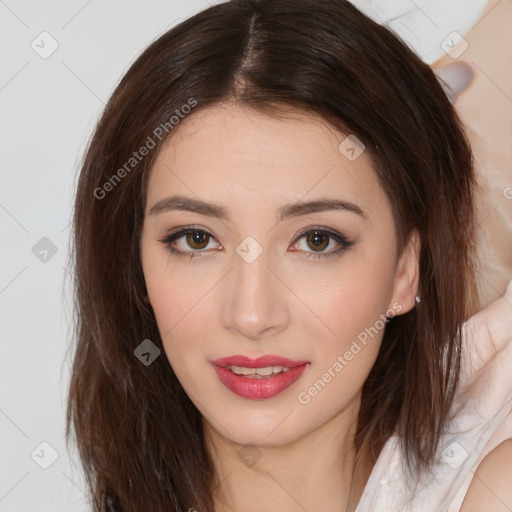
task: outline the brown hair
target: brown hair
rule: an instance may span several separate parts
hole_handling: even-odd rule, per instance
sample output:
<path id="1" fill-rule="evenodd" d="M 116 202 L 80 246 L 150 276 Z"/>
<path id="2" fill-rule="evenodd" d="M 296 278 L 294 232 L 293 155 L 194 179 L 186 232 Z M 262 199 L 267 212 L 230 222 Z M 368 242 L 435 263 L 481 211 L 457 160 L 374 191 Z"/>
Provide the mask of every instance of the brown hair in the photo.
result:
<path id="1" fill-rule="evenodd" d="M 145 184 L 161 144 L 184 116 L 229 100 L 274 116 L 298 109 L 319 115 L 345 134 L 354 134 L 365 144 L 380 183 L 393 210 L 400 252 L 414 229 L 421 237 L 419 292 L 422 304 L 387 323 L 379 356 L 364 385 L 356 442 L 359 460 L 375 461 L 387 439 L 395 432 L 402 436 L 404 454 L 413 475 L 432 466 L 441 433 L 446 429 L 459 374 L 462 324 L 470 315 L 470 291 L 473 284 L 474 217 L 473 190 L 475 183 L 472 154 L 460 121 L 432 70 L 389 30 L 368 18 L 345 0 L 241 0 L 214 5 L 175 26 L 148 47 L 125 74 L 107 104 L 88 147 L 79 178 L 74 212 L 72 265 L 75 279 L 75 349 L 67 412 L 67 441 L 72 427 L 96 511 L 213 511 L 214 469 L 203 440 L 201 416 L 184 391 L 165 356 L 145 367 L 133 351 L 146 338 L 163 350 L 153 311 L 145 300 L 146 288 L 141 266 L 139 241 L 145 206 Z M 131 160 L 142 146 L 151 147 L 144 157 Z"/>

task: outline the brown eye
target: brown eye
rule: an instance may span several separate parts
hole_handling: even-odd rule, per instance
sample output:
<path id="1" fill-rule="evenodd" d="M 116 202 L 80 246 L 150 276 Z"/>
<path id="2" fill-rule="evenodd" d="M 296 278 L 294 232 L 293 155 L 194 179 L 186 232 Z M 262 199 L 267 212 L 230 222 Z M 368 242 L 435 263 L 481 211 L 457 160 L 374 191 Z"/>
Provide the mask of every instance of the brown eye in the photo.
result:
<path id="1" fill-rule="evenodd" d="M 322 232 L 318 231 L 312 231 L 307 235 L 306 240 L 310 248 L 316 251 L 322 251 L 329 245 L 330 237 L 326 234 Z"/>
<path id="2" fill-rule="evenodd" d="M 306 258 L 323 259 L 334 257 L 340 255 L 344 251 L 355 245 L 355 242 L 348 239 L 340 233 L 328 229 L 310 228 L 301 232 L 296 239 L 294 246 L 294 252 L 297 251 L 303 254 Z"/>
<path id="3" fill-rule="evenodd" d="M 166 245 L 170 253 L 177 255 L 186 256 L 192 258 L 199 255 L 205 255 L 212 252 L 211 249 L 222 249 L 222 246 L 216 242 L 214 237 L 208 232 L 202 229 L 194 228 L 185 228 L 175 233 L 171 234 L 165 238 L 158 241 Z"/>
<path id="4" fill-rule="evenodd" d="M 190 231 L 186 236 L 186 241 L 190 248 L 195 249 L 204 249 L 208 244 L 210 236 L 206 233 L 202 231 Z"/>

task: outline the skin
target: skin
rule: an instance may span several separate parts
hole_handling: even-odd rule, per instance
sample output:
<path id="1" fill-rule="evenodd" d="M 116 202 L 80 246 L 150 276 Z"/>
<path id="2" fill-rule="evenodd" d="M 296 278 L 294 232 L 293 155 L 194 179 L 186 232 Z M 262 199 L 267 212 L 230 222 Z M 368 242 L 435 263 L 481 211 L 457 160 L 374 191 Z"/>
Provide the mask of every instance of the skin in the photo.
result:
<path id="1" fill-rule="evenodd" d="M 374 174 L 366 151 L 352 162 L 337 148 L 346 137 L 318 117 L 298 112 L 286 119 L 276 119 L 230 103 L 196 112 L 176 127 L 157 157 L 148 182 L 146 209 L 141 242 L 141 259 L 148 292 L 168 360 L 188 395 L 202 414 L 206 441 L 221 483 L 215 490 L 216 512 L 235 510 L 281 512 L 312 510 L 354 510 L 372 468 L 362 468 L 353 475 L 354 457 L 353 444 L 362 386 L 378 354 L 383 328 L 357 354 L 308 404 L 299 403 L 298 394 L 309 389 L 365 329 L 375 325 L 389 310 L 399 315 L 411 310 L 418 283 L 418 239 L 414 232 L 400 258 L 396 251 L 395 228 L 390 206 Z M 299 380 L 271 399 L 255 400 L 240 397 L 222 385 L 209 361 L 236 353 L 252 357 L 270 354 L 312 362 Z M 350 211 L 330 210 L 277 220 L 277 211 L 282 205 L 328 197 L 354 202 L 366 213 L 367 219 Z M 229 221 L 194 212 L 171 210 L 153 214 L 149 211 L 157 203 L 174 193 L 222 205 L 232 215 Z M 171 254 L 162 239 L 172 230 L 190 225 L 204 229 L 214 236 L 201 247 L 188 245 L 185 235 L 173 243 L 186 252 L 203 252 L 192 259 Z M 328 259 L 307 257 L 336 250 L 338 243 L 333 239 L 319 249 L 298 232 L 308 227 L 338 231 L 356 244 Z M 264 251 L 250 264 L 235 251 L 248 235 L 254 238 Z M 246 465 L 236 453 L 242 448 L 260 457 L 254 465 Z"/>
<path id="2" fill-rule="evenodd" d="M 491 510 L 494 512 L 509 512 L 512 508 L 512 470 L 511 466 L 512 456 L 512 439 L 507 439 L 490 452 L 482 461 L 479 465 L 477 469 L 466 494 L 461 508 L 461 512 L 479 512 L 483 510 Z"/>
<path id="3" fill-rule="evenodd" d="M 474 393 L 482 399 L 482 395 L 487 398 L 486 390 L 490 383 L 485 381 L 485 387 L 479 381 L 479 370 L 483 364 L 492 365 L 485 370 L 494 376 L 496 382 L 502 383 L 504 374 L 509 370 L 503 363 L 505 357 L 504 352 L 510 349 L 510 303 L 504 296 L 496 300 L 471 317 L 467 324 L 466 342 L 469 349 L 465 361 L 464 374 L 468 374 L 472 377 L 467 381 L 465 393 Z M 462 512 L 477 512 L 488 510 L 495 512 L 510 512 L 512 508 L 512 439 L 505 436 L 510 433 L 510 421 L 504 420 L 490 438 L 505 439 L 486 455 L 478 465 L 473 475 L 460 510 Z M 468 395 L 462 395 L 462 401 Z M 496 354 L 502 354 L 500 359 Z"/>
<path id="4" fill-rule="evenodd" d="M 507 512 L 512 510 L 512 439 L 507 439 L 489 453 L 478 466 L 464 499 L 460 512 L 479 512 L 483 510 L 493 510 L 493 512 Z M 455 98 L 467 88 L 472 82 L 474 73 L 468 64 L 460 61 L 439 67 L 433 71 L 451 87 Z M 486 102 L 491 94 L 485 94 Z M 497 87 L 493 94 L 499 94 Z M 447 58 L 441 60 L 445 62 Z"/>

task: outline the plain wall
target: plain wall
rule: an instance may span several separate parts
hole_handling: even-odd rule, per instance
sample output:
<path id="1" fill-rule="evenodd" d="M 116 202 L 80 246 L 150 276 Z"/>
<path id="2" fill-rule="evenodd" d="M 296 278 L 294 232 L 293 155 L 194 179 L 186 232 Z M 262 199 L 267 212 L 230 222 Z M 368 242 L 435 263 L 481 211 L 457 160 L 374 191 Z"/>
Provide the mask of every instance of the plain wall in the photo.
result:
<path id="1" fill-rule="evenodd" d="M 67 454 L 64 437 L 66 400 L 69 380 L 70 293 L 65 284 L 73 196 L 79 162 L 94 125 L 109 95 L 130 64 L 150 42 L 176 23 L 207 6 L 204 0 L 101 1 L 55 0 L 46 2 L 6 0 L 0 3 L 0 173 L 0 229 L 2 262 L 0 269 L 0 512 L 56 511 L 83 512 L 89 509 L 84 493 L 85 486 L 76 453 Z M 510 137 L 512 132 L 511 50 L 510 33 L 512 2 L 491 0 L 479 22 L 465 37 L 470 47 L 459 57 L 474 67 L 475 81 L 456 103 L 476 152 L 477 166 L 487 195 L 481 213 L 482 245 L 481 293 L 486 304 L 500 295 L 512 273 L 512 185 Z M 446 64 L 454 60 L 447 55 L 434 65 Z M 50 56 L 45 55 L 57 41 L 59 47 Z"/>

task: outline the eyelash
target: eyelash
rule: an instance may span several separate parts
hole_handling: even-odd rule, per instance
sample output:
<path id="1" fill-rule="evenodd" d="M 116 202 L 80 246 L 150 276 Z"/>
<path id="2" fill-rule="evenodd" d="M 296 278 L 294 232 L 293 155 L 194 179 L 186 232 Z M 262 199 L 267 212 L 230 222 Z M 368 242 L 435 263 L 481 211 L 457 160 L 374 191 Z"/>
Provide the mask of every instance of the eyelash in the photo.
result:
<path id="1" fill-rule="evenodd" d="M 296 235 L 294 245 L 305 236 L 314 232 L 322 235 L 326 235 L 338 243 L 339 247 L 326 253 L 319 253 L 304 251 L 307 258 L 312 258 L 317 260 L 330 258 L 336 256 L 347 249 L 355 245 L 355 241 L 351 241 L 341 234 L 326 228 L 313 226 L 305 229 Z M 213 235 L 203 228 L 192 226 L 188 226 L 168 235 L 162 239 L 157 240 L 166 245 L 170 253 L 182 257 L 187 257 L 191 259 L 195 257 L 202 257 L 202 253 L 206 253 L 206 250 L 199 250 L 183 251 L 172 246 L 172 243 L 185 235 L 193 233 L 200 233 L 205 235 L 214 239 Z"/>

